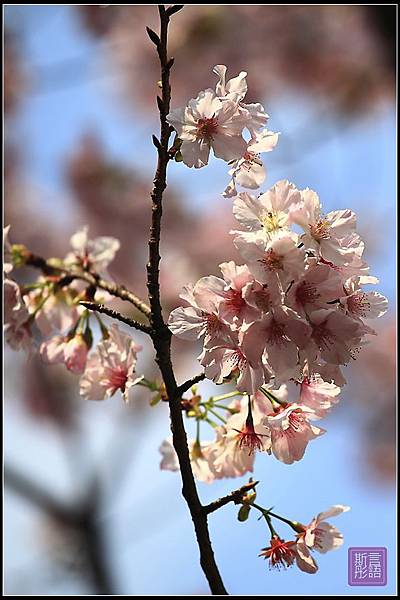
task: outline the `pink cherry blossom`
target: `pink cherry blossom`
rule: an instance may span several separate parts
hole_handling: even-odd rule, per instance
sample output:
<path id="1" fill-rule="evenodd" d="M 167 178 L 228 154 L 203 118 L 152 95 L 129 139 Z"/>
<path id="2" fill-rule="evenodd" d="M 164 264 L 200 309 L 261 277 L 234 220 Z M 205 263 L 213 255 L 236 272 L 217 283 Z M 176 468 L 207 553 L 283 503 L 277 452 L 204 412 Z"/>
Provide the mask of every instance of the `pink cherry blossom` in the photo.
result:
<path id="1" fill-rule="evenodd" d="M 214 276 L 202 278 L 194 285 L 186 285 L 179 296 L 191 305 L 188 307 L 179 307 L 173 310 L 170 314 L 168 324 L 172 333 L 178 337 L 189 340 L 193 340 L 205 336 L 206 341 L 209 342 L 215 339 L 219 340 L 227 335 L 228 330 L 225 324 L 221 320 L 218 313 L 218 307 L 223 297 L 223 293 L 226 285 L 224 281 Z"/>
<path id="2" fill-rule="evenodd" d="M 236 196 L 237 192 L 236 187 L 237 184 L 245 188 L 251 189 L 255 189 L 259 188 L 266 178 L 266 170 L 260 158 L 260 153 L 269 152 L 273 150 L 277 144 L 278 140 L 279 134 L 266 130 L 264 130 L 249 141 L 246 150 L 241 158 L 233 162 L 231 168 L 228 173 L 232 178 L 222 196 L 229 198 Z"/>
<path id="3" fill-rule="evenodd" d="M 365 334 L 373 334 L 374 331 L 359 321 L 354 319 L 340 311 L 334 309 L 328 310 L 319 309 L 310 313 L 308 317 L 309 322 L 312 328 L 312 332 L 307 349 L 307 354 L 310 360 L 309 363 L 312 364 L 321 357 L 327 363 L 342 365 L 346 364 L 352 359 L 357 348 L 362 345 Z"/>
<path id="4" fill-rule="evenodd" d="M 207 378 L 211 379 L 216 383 L 223 383 L 225 379 L 229 378 L 233 376 L 237 378 L 236 385 L 239 391 L 251 393 L 255 393 L 262 384 L 266 377 L 269 381 L 270 374 L 264 364 L 258 364 L 253 367 L 248 360 L 244 352 L 241 339 L 241 336 L 232 332 L 230 339 L 214 347 L 205 346 L 198 359 L 205 368 L 205 373 Z"/>
<path id="5" fill-rule="evenodd" d="M 172 110 L 167 117 L 168 122 L 174 127 L 182 143 L 180 150 L 185 164 L 190 167 L 201 168 L 208 164 L 210 150 L 213 149 L 215 156 L 228 162 L 239 159 L 244 153 L 246 149 L 246 143 L 242 136 L 242 132 L 248 120 L 248 115 L 239 113 L 237 102 L 227 99 L 223 102 L 210 88 L 199 93 L 197 98 L 190 100 L 187 107 Z"/>
<path id="6" fill-rule="evenodd" d="M 64 344 L 64 358 L 65 364 L 68 370 L 76 374 L 80 374 L 84 372 L 86 363 L 86 360 L 89 349 L 83 335 L 78 333 Z"/>
<path id="7" fill-rule="evenodd" d="M 309 441 L 316 438 L 326 431 L 310 423 L 310 419 L 314 418 L 314 410 L 297 404 L 291 404 L 274 415 L 266 416 L 265 424 L 269 429 L 271 437 L 271 450 L 275 457 L 286 464 L 291 464 L 302 459 Z"/>
<path id="8" fill-rule="evenodd" d="M 320 513 L 315 517 L 313 519 L 309 525 L 305 527 L 305 532 L 302 536 L 305 544 L 308 548 L 315 550 L 323 554 L 331 550 L 338 549 L 343 543 L 343 536 L 337 528 L 329 524 L 326 519 L 339 515 L 350 510 L 350 506 L 339 505 L 335 505 L 326 511 Z"/>
<path id="9" fill-rule="evenodd" d="M 216 94 L 223 101 L 234 101 L 238 106 L 238 110 L 246 119 L 246 127 L 249 131 L 253 139 L 259 130 L 265 126 L 269 118 L 265 111 L 263 106 L 259 103 L 250 103 L 252 104 L 242 103 L 247 91 L 247 83 L 246 79 L 247 73 L 242 70 L 237 77 L 233 78 L 226 82 L 226 75 L 227 69 L 225 65 L 216 65 L 212 70 L 219 78 L 216 88 Z"/>
<path id="10" fill-rule="evenodd" d="M 300 384 L 300 395 L 298 403 L 312 409 L 318 417 L 324 417 L 330 408 L 339 401 L 338 396 L 341 390 L 336 384 L 324 381 L 318 373 L 314 373 L 311 377 L 304 377 Z"/>
<path id="11" fill-rule="evenodd" d="M 381 294 L 377 292 L 366 292 L 362 290 L 361 283 L 370 283 L 374 278 L 362 276 L 353 276 L 346 281 L 344 287 L 346 294 L 339 297 L 340 303 L 346 313 L 356 319 L 367 318 L 378 318 L 386 313 L 388 304 L 388 300 Z"/>
<path id="12" fill-rule="evenodd" d="M 31 330 L 31 321 L 28 309 L 22 296 L 19 286 L 14 280 L 7 278 L 4 281 L 4 334 L 6 343 L 14 350 L 18 350 L 22 349 L 28 353 L 32 351 L 33 347 L 33 338 Z"/>
<path id="13" fill-rule="evenodd" d="M 356 222 L 355 213 L 349 210 L 332 211 L 326 215 L 321 214 L 321 206 L 318 195 L 312 190 L 307 188 L 301 192 L 302 201 L 290 208 L 290 220 L 303 228 L 305 232 L 301 239 L 306 248 L 314 250 L 325 260 L 339 266 L 351 262 L 354 254 L 359 257 L 363 247 L 362 241 L 355 232 Z M 347 237 L 352 235 L 352 247 L 346 241 Z"/>
<path id="14" fill-rule="evenodd" d="M 73 251 L 65 257 L 65 264 L 91 270 L 97 273 L 103 274 L 108 266 L 113 260 L 120 247 L 120 242 L 116 238 L 105 236 L 100 237 L 90 240 L 88 236 L 88 226 L 84 226 L 71 237 L 70 241 Z"/>
<path id="15" fill-rule="evenodd" d="M 109 337 L 98 344 L 95 351 L 87 359 L 85 371 L 80 379 L 80 394 L 88 400 L 102 400 L 113 395 L 120 389 L 125 401 L 129 400 L 129 390 L 143 378 L 135 378 L 135 372 L 137 357 L 137 352 L 142 349 L 134 342 L 130 336 L 121 331 L 114 323 L 109 330 Z"/>
<path id="16" fill-rule="evenodd" d="M 286 180 L 280 180 L 269 190 L 257 198 L 251 194 L 245 193 L 240 193 L 235 199 L 233 205 L 233 213 L 235 217 L 239 222 L 247 231 L 258 232 L 262 232 L 268 238 L 283 229 L 288 231 L 290 223 L 289 216 L 291 207 L 296 205 L 300 202 L 301 198 L 300 192 L 293 184 Z"/>
<path id="17" fill-rule="evenodd" d="M 313 260 L 309 260 L 304 275 L 292 284 L 286 295 L 286 303 L 304 317 L 310 311 L 323 307 L 327 309 L 331 308 L 327 303 L 336 301 L 343 293 L 343 288 L 342 279 L 339 273 L 325 264 L 317 263 Z"/>
<path id="18" fill-rule="evenodd" d="M 55 290 L 52 294 L 45 288 L 30 291 L 25 297 L 28 308 L 30 313 L 35 313 L 35 323 L 43 336 L 48 337 L 57 333 L 67 333 L 76 323 L 79 318 L 83 313 L 85 309 L 77 304 L 77 290 L 70 286 L 60 290 Z M 39 311 L 36 312 L 38 305 L 42 303 L 44 293 L 48 296 Z M 46 283 L 45 278 L 41 278 L 37 281 Z"/>
<path id="19" fill-rule="evenodd" d="M 307 321 L 301 318 L 296 312 L 285 306 L 277 306 L 265 315 L 261 320 L 254 323 L 247 328 L 243 336 L 243 348 L 251 365 L 260 365 L 264 351 L 269 365 L 277 380 L 283 382 L 296 374 L 298 370 L 298 348 L 304 347 L 311 334 L 311 329 Z"/>
<path id="20" fill-rule="evenodd" d="M 304 273 L 305 267 L 305 254 L 304 249 L 298 247 L 296 234 L 289 232 L 281 232 L 265 243 L 261 236 L 254 237 L 254 241 L 249 242 L 245 232 L 241 232 L 234 238 L 234 243 L 257 281 L 267 284 L 278 277 L 282 285 L 286 286 L 292 279 L 296 279 Z"/>
<path id="21" fill-rule="evenodd" d="M 40 354 L 44 362 L 48 364 L 58 364 L 64 362 L 64 351 L 68 338 L 60 335 L 56 335 L 46 341 L 42 342 L 40 349 Z"/>

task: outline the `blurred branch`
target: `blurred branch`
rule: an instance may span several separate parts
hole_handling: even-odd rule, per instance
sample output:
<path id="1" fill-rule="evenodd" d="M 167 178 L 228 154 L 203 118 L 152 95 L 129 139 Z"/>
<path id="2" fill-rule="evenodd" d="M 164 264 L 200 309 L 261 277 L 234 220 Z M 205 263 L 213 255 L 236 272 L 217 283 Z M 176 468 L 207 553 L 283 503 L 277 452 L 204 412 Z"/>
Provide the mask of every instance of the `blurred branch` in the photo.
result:
<path id="1" fill-rule="evenodd" d="M 99 313 L 104 314 L 112 318 L 120 321 L 128 325 L 133 328 L 137 329 L 145 333 L 150 334 L 152 330 L 150 327 L 135 320 L 125 316 L 116 311 L 105 306 L 101 304 L 90 302 L 81 301 L 80 304 L 81 305 L 88 309 Z"/>
<path id="2" fill-rule="evenodd" d="M 74 506 L 68 506 L 53 496 L 47 491 L 12 468 L 4 467 L 4 481 L 6 486 L 38 508 L 48 516 L 68 528 L 79 532 L 84 546 L 92 580 L 99 595 L 114 595 L 112 580 L 108 563 L 106 558 L 107 554 L 104 542 L 104 537 L 99 525 L 98 512 L 100 501 L 99 489 L 96 481 L 90 483 L 81 503 Z"/>
<path id="3" fill-rule="evenodd" d="M 75 525 L 80 517 L 79 511 L 64 504 L 59 500 L 53 496 L 46 490 L 40 487 L 37 483 L 30 480 L 13 469 L 9 467 L 5 467 L 4 472 L 4 483 L 13 491 L 22 497 L 30 501 L 35 506 L 44 512 L 62 522 L 68 525 Z"/>
<path id="4" fill-rule="evenodd" d="M 222 497 L 215 501 L 203 507 L 203 510 L 207 515 L 215 511 L 229 503 L 234 502 L 235 504 L 240 503 L 244 495 L 251 490 L 254 489 L 259 482 L 255 480 L 254 482 L 250 482 L 244 485 L 240 488 L 232 492 L 226 496 Z"/>

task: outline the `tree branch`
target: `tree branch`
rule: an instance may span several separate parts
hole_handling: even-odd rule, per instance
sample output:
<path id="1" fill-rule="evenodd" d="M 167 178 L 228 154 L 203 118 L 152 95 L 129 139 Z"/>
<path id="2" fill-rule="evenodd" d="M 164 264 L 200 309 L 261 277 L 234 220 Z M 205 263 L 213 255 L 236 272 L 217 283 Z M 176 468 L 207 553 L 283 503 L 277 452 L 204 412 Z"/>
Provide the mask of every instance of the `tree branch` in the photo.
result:
<path id="1" fill-rule="evenodd" d="M 236 504 L 240 503 L 244 495 L 251 490 L 254 489 L 259 482 L 255 481 L 256 482 L 250 482 L 244 485 L 240 488 L 221 498 L 203 507 L 203 510 L 207 515 L 215 511 L 229 503 L 233 502 Z"/>
<path id="2" fill-rule="evenodd" d="M 206 374 L 202 373 L 188 380 L 179 386 L 178 389 L 180 395 L 184 394 L 187 391 L 194 385 L 199 382 L 205 379 L 205 375 Z"/>
<path id="3" fill-rule="evenodd" d="M 114 296 L 127 301 L 134 305 L 138 310 L 148 317 L 150 314 L 150 307 L 130 291 L 122 285 L 107 281 L 91 273 L 83 271 L 76 271 L 60 267 L 53 266 L 42 257 L 29 253 L 26 258 L 25 264 L 41 270 L 46 275 L 50 275 L 65 276 L 66 281 L 62 285 L 66 285 L 74 280 L 82 280 L 97 288 L 103 289 Z"/>
<path id="4" fill-rule="evenodd" d="M 150 334 L 152 330 L 149 326 L 141 323 L 135 320 L 125 316 L 114 310 L 107 307 L 102 304 L 98 304 L 94 302 L 81 301 L 80 304 L 81 305 L 88 309 L 108 316 L 119 321 L 123 322 L 131 327 L 141 331 L 145 333 Z"/>
<path id="5" fill-rule="evenodd" d="M 200 552 L 200 562 L 213 594 L 227 594 L 215 561 L 208 529 L 207 515 L 203 510 L 197 491 L 192 470 L 180 402 L 181 393 L 177 385 L 172 365 L 170 352 L 171 342 L 171 334 L 163 319 L 160 295 L 159 281 L 160 241 L 163 193 L 166 187 L 166 172 L 169 159 L 168 146 L 171 130 L 166 118 L 170 108 L 170 89 L 169 76 L 173 61 L 168 59 L 167 48 L 167 39 L 170 13 L 161 4 L 159 8 L 160 20 L 160 42 L 157 47 L 161 68 L 161 79 L 162 93 L 157 102 L 160 115 L 160 140 L 155 143 L 158 154 L 158 160 L 152 195 L 152 213 L 149 243 L 149 260 L 147 266 L 147 283 L 150 307 L 151 308 L 150 321 L 153 331 L 151 335 L 156 353 L 156 361 L 162 374 L 168 396 L 173 444 L 178 457 L 183 486 L 182 493 L 188 505 L 194 525 Z"/>
<path id="6" fill-rule="evenodd" d="M 88 487 L 87 494 L 79 505 L 69 506 L 64 503 L 39 486 L 36 482 L 29 479 L 12 468 L 4 467 L 4 482 L 6 486 L 38 508 L 47 515 L 68 528 L 79 532 L 85 549 L 89 568 L 88 572 L 95 587 L 98 595 L 115 595 L 112 579 L 107 560 L 107 551 L 104 540 L 104 535 L 100 528 L 98 517 L 99 496 L 97 488 L 92 484 Z"/>

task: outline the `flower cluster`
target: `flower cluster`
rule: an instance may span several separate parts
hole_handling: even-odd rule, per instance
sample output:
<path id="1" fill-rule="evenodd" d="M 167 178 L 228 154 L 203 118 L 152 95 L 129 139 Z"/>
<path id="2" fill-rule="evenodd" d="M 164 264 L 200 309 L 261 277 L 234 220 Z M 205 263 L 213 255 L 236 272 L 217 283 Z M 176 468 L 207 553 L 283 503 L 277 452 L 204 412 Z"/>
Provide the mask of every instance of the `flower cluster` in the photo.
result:
<path id="1" fill-rule="evenodd" d="M 325 433 L 316 424 L 338 400 L 340 388 L 346 383 L 340 368 L 355 358 L 369 335 L 376 333 L 363 319 L 383 316 L 387 307 L 387 299 L 377 292 L 364 290 L 363 285 L 377 283 L 377 279 L 368 274 L 369 268 L 362 257 L 364 245 L 356 230 L 356 216 L 351 210 L 334 211 L 324 214 L 317 194 L 310 189 L 300 190 L 287 181 L 280 181 L 259 197 L 240 192 L 233 200 L 233 214 L 243 229 L 232 231 L 234 243 L 245 263 L 237 266 L 233 261 L 220 264 L 222 277 L 210 276 L 201 278 L 197 283 L 185 287 L 180 297 L 188 304 L 171 311 L 168 325 L 174 335 L 188 340 L 203 339 L 203 348 L 199 358 L 207 378 L 218 384 L 234 381 L 238 392 L 249 395 L 250 401 L 244 403 L 239 414 L 228 418 L 223 436 L 217 432 L 217 442 L 205 448 L 203 454 L 213 469 L 216 458 L 215 446 L 232 455 L 231 460 L 242 456 L 244 449 L 267 451 L 287 464 L 300 460 L 309 441 Z M 292 403 L 285 398 L 278 398 L 273 389 L 279 387 L 287 395 L 289 385 L 297 389 L 297 396 Z M 251 469 L 249 459 L 241 463 L 240 474 Z M 232 473 L 226 464 L 222 471 Z"/>
<path id="2" fill-rule="evenodd" d="M 265 128 L 269 117 L 260 103 L 247 104 L 243 102 L 247 91 L 246 72 L 242 72 L 236 77 L 226 82 L 226 65 L 216 65 L 213 70 L 218 78 L 216 89 L 208 89 L 200 92 L 196 98 L 191 99 L 186 107 L 172 110 L 167 117 L 168 122 L 175 128 L 179 142 L 179 154 L 184 163 L 190 167 L 201 168 L 208 164 L 211 148 L 216 157 L 222 159 L 230 164 L 231 180 L 224 193 L 227 198 L 236 195 L 236 184 L 251 189 L 256 189 L 262 184 L 266 175 L 259 154 L 271 151 L 276 146 L 279 134 L 272 132 Z M 242 136 L 247 129 L 247 140 Z"/>
<path id="3" fill-rule="evenodd" d="M 87 399 L 102 400 L 120 390 L 127 402 L 130 388 L 142 379 L 135 377 L 136 356 L 141 347 L 115 325 L 108 329 L 97 314 L 95 318 L 100 326 L 102 337 L 94 352 L 89 355 L 93 340 L 90 313 L 79 303 L 83 300 L 103 301 L 105 294 L 96 291 L 92 298 L 90 287 L 78 278 L 81 273 L 94 273 L 98 275 L 107 275 L 107 268 L 119 247 L 119 241 L 110 237 L 100 237 L 90 240 L 87 227 L 83 227 L 71 237 L 72 252 L 68 253 L 64 260 L 49 260 L 55 273 L 59 271 L 60 275 L 42 275 L 32 284 L 20 287 L 10 276 L 15 266 L 21 266 L 30 256 L 25 247 L 10 244 L 8 239 L 9 227 L 4 229 L 4 241 L 5 339 L 14 350 L 23 349 L 31 353 L 37 350 L 45 363 L 50 364 L 63 363 L 70 372 L 81 375 L 80 394 Z M 63 269 L 72 270 L 76 278 L 64 278 Z"/>
<path id="4" fill-rule="evenodd" d="M 291 521 L 260 508 L 256 505 L 266 519 L 271 531 L 270 545 L 262 549 L 260 555 L 270 561 L 270 568 L 285 569 L 296 563 L 299 569 L 312 575 L 318 571 L 318 566 L 312 555 L 312 550 L 323 554 L 339 548 L 343 543 L 343 537 L 339 530 L 325 520 L 348 511 L 351 507 L 340 505 L 336 505 L 314 517 L 309 525 L 305 526 L 297 522 Z M 283 540 L 276 532 L 271 523 L 271 515 L 286 523 L 297 532 L 296 539 L 287 541 Z"/>

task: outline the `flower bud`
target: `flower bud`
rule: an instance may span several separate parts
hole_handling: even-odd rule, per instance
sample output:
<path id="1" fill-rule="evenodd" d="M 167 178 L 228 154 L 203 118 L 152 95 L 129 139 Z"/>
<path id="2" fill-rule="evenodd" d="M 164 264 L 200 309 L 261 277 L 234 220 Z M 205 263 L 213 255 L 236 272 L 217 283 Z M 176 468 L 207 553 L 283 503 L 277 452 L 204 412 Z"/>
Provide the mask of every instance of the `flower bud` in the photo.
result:
<path id="1" fill-rule="evenodd" d="M 83 373 L 86 364 L 86 360 L 88 352 L 88 347 L 86 343 L 82 334 L 76 334 L 72 339 L 68 341 L 64 348 L 64 358 L 67 369 L 74 373 L 79 374 Z"/>

